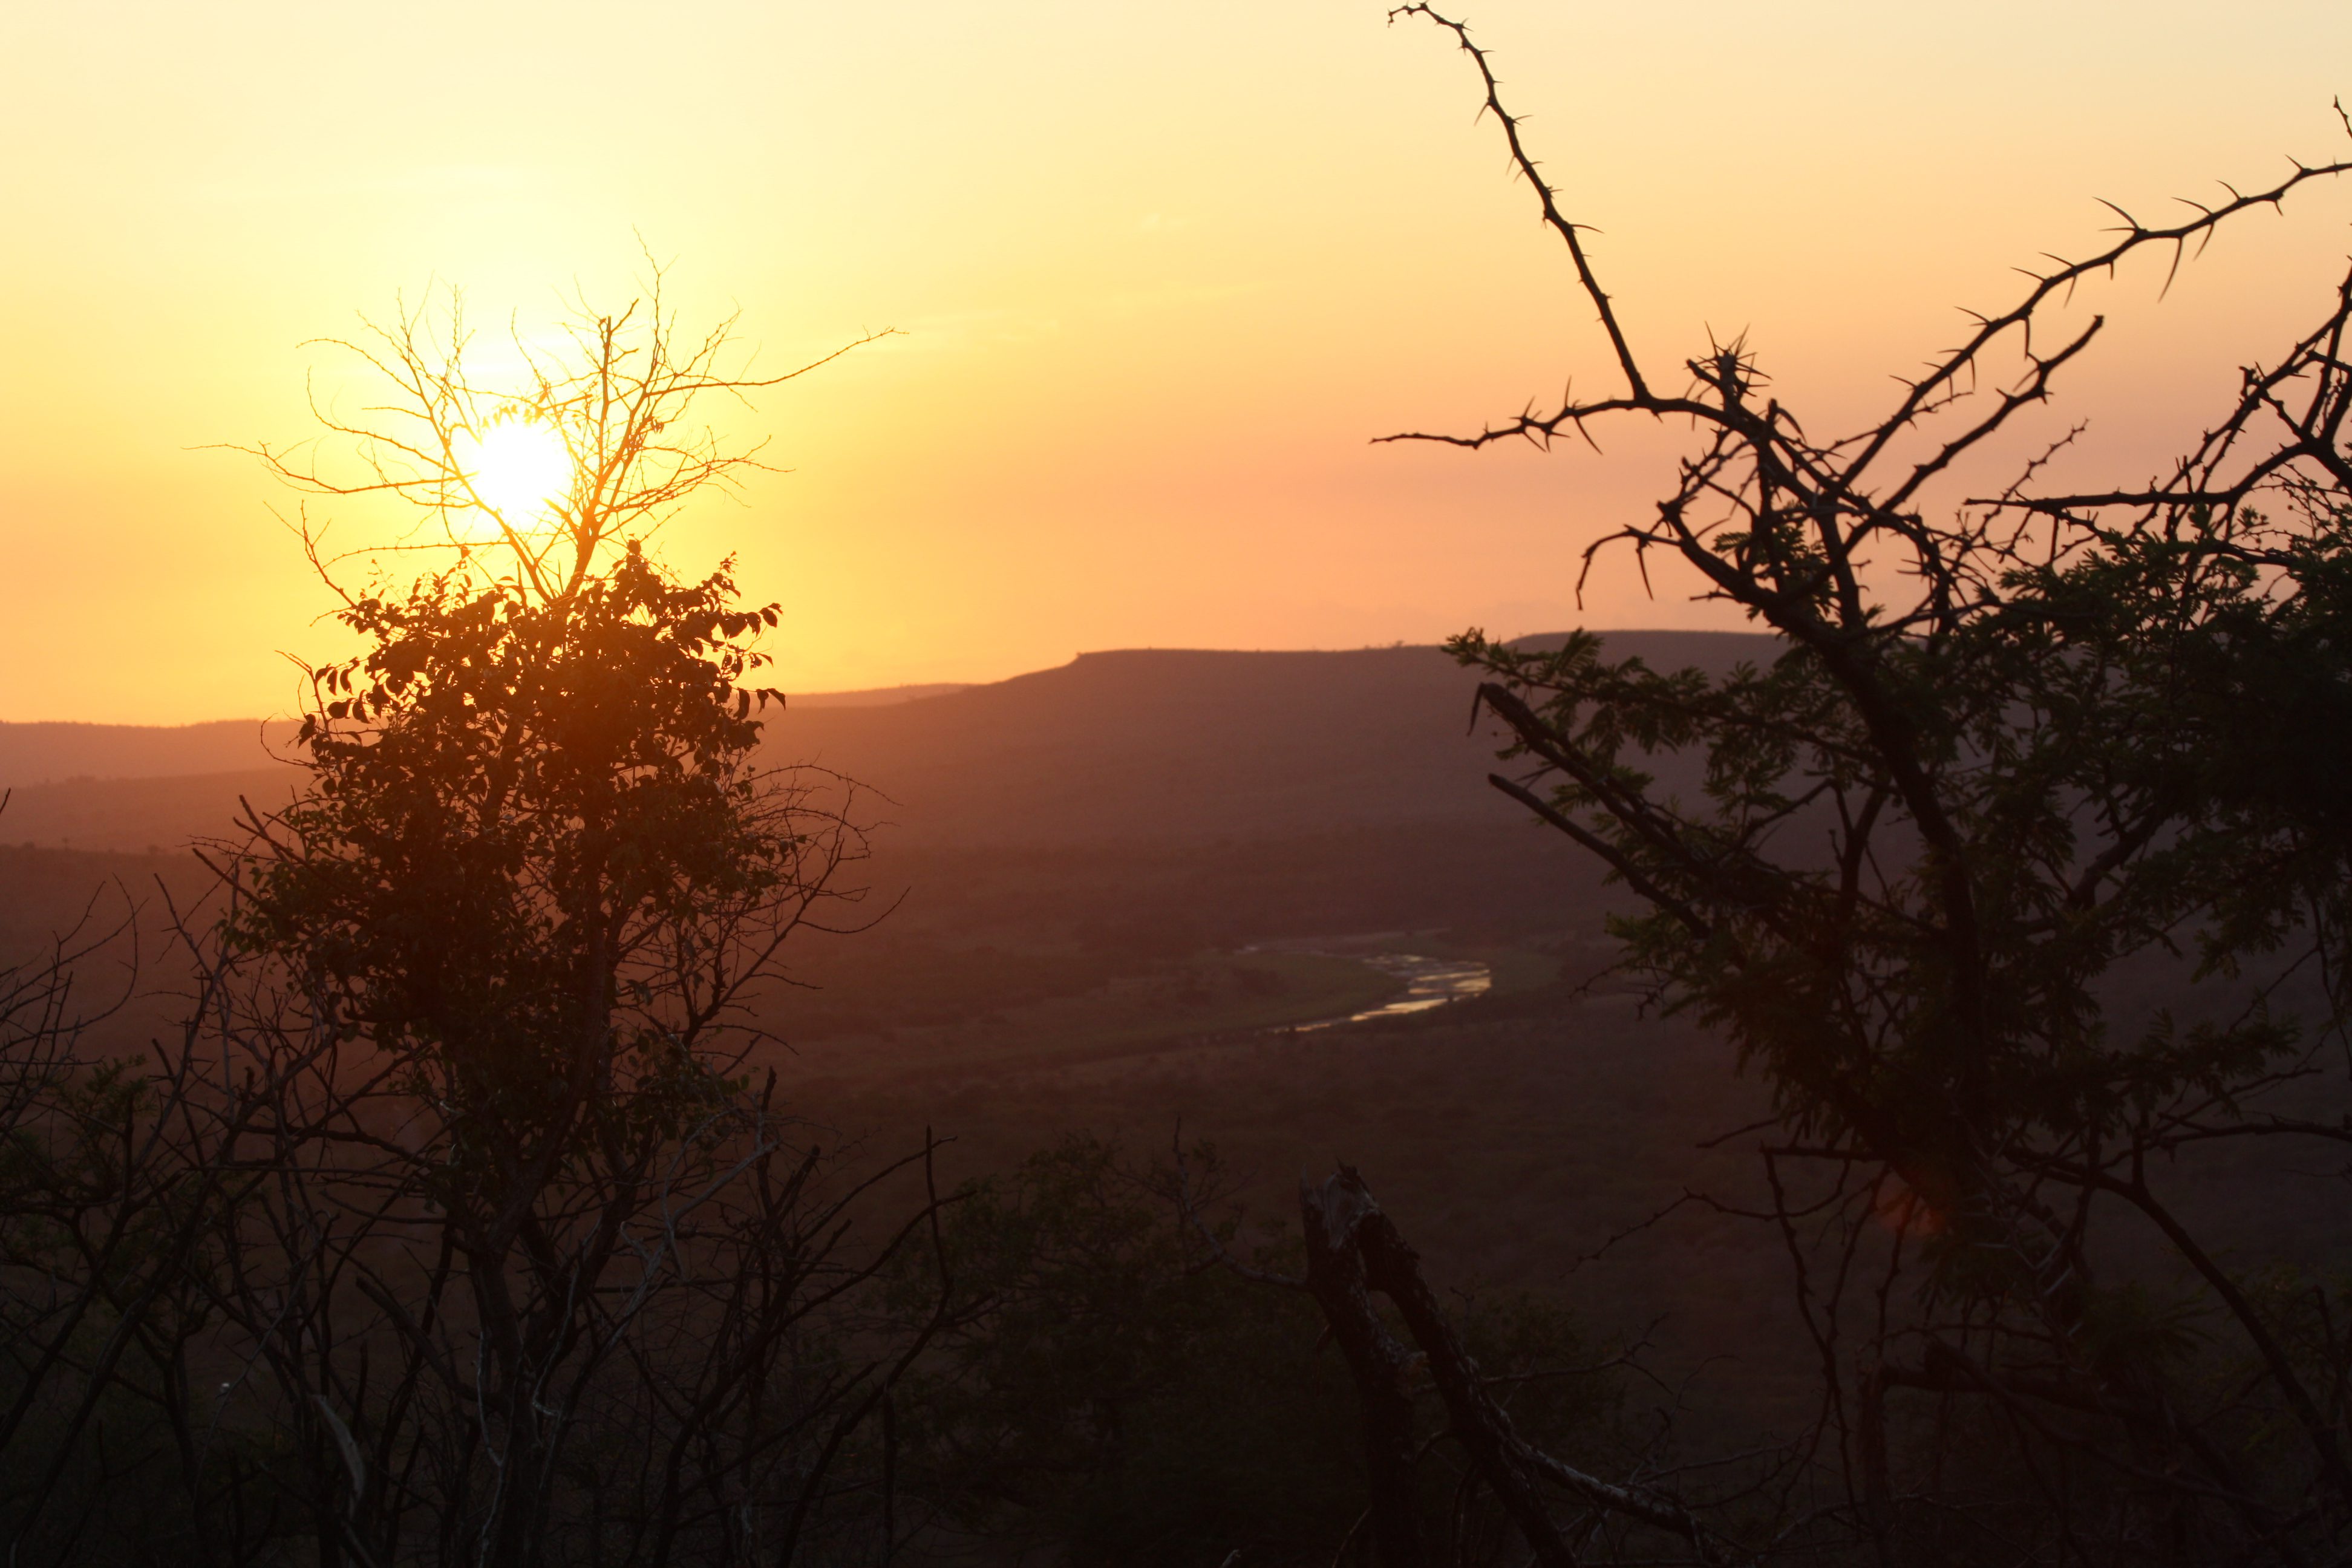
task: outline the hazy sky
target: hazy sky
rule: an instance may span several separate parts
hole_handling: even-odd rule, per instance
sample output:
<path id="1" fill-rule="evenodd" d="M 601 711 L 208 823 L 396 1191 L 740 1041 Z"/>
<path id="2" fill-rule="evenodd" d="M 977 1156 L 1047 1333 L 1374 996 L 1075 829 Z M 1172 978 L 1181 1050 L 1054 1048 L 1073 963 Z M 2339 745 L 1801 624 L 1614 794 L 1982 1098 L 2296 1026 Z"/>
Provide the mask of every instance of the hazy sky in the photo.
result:
<path id="1" fill-rule="evenodd" d="M 271 509 L 290 504 L 247 462 L 205 444 L 305 437 L 304 379 L 352 404 L 368 389 L 305 341 L 455 282 L 478 319 L 539 327 L 564 286 L 625 302 L 645 243 L 667 259 L 688 322 L 730 310 L 775 368 L 876 326 L 905 332 L 766 399 L 740 427 L 791 469 L 680 522 L 664 550 L 682 568 L 735 551 L 747 591 L 790 612 L 772 647 L 790 688 L 997 678 L 1107 646 L 1350 647 L 1486 628 L 1714 624 L 1665 581 L 1654 603 L 1619 568 L 1573 608 L 1574 557 L 1593 533 L 1642 510 L 1665 444 L 1628 428 L 1605 457 L 1370 447 L 1392 428 L 1466 426 L 1609 377 L 1599 337 L 1476 107 L 1470 66 L 1425 24 L 1386 25 L 1377 2 L 676 4 L 13 4 L 0 5 L 0 718 L 174 721 L 289 710 L 296 686 L 281 654 L 324 650 L 326 598 Z M 2091 248 L 2108 198 L 2147 213 L 2348 150 L 2329 100 L 2352 89 L 2352 5 L 1617 3 L 1463 0 L 1621 303 L 1639 350 L 1660 366 L 1743 330 L 1814 429 L 1864 416 L 1960 326 L 1955 306 L 2004 304 L 2038 253 Z M 2116 325 L 2055 416 L 2094 420 L 2084 463 L 2142 478 L 2225 395 L 2240 359 L 2266 354 L 2318 313 L 2352 245 L 2350 184 L 2241 223 L 2158 303 L 2159 265 L 2093 291 Z"/>

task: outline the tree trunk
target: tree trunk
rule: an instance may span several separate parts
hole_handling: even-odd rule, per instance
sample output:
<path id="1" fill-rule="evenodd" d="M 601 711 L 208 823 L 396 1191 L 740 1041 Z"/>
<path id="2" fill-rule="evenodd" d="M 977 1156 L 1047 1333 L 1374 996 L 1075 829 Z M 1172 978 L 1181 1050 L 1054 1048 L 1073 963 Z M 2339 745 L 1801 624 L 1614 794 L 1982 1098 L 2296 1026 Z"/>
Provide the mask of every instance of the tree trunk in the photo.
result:
<path id="1" fill-rule="evenodd" d="M 1360 1401 L 1363 1447 L 1370 1493 L 1370 1509 L 1374 1568 L 1421 1568 L 1423 1554 L 1419 1520 L 1412 1400 L 1406 1378 L 1413 1357 L 1381 1324 L 1369 1297 L 1357 1230 L 1366 1213 L 1376 1213 L 1360 1181 L 1343 1166 L 1343 1173 L 1318 1189 L 1301 1180 L 1301 1203 L 1307 1261 L 1307 1281 L 1349 1367 Z"/>

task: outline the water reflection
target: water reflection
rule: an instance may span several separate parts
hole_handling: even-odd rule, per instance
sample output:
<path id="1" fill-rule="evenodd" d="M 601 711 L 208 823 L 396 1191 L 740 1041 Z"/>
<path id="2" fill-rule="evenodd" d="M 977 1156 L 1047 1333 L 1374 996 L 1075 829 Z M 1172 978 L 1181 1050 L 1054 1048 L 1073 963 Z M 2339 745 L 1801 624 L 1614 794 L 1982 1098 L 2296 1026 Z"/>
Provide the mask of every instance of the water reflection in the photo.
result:
<path id="1" fill-rule="evenodd" d="M 1493 981 L 1488 964 L 1481 962 L 1401 953 L 1351 954 L 1346 955 L 1407 982 L 1405 993 L 1382 1005 L 1347 1016 L 1293 1026 L 1289 1033 L 1311 1032 L 1342 1025 L 1422 1012 L 1488 992 Z"/>

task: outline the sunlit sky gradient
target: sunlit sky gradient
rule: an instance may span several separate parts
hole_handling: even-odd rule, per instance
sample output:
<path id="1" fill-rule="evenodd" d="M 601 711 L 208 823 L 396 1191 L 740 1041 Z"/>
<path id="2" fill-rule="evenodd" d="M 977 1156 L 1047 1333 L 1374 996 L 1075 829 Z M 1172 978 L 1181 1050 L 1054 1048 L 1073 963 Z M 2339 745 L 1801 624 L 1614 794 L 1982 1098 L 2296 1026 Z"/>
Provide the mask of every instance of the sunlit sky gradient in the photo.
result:
<path id="1" fill-rule="evenodd" d="M 1576 552 L 1612 520 L 1640 514 L 1662 446 L 1628 429 L 1609 458 L 1368 446 L 1397 427 L 1464 427 L 1609 378 L 1601 338 L 1476 107 L 1470 66 L 1425 24 L 1385 26 L 1379 3 L 590 4 L 558 5 L 14 4 L 0 8 L 0 718 L 174 721 L 289 710 L 296 686 L 279 651 L 324 651 L 327 598 L 270 509 L 291 501 L 217 443 L 306 437 L 305 374 L 348 406 L 367 390 L 305 341 L 448 280 L 485 322 L 546 323 L 562 286 L 625 301 L 644 241 L 666 259 L 688 322 L 733 309 L 772 369 L 883 325 L 906 332 L 765 399 L 743 429 L 791 469 L 680 522 L 663 549 L 682 568 L 735 551 L 747 590 L 790 611 L 772 647 L 794 689 L 998 678 L 1106 646 L 1339 647 L 1565 626 L 1723 624 L 1668 584 L 1649 603 L 1626 566 L 1597 576 L 1580 617 L 1570 601 Z M 2090 249 L 2107 198 L 2148 214 L 2347 149 L 2329 99 L 2352 89 L 2352 5 L 1573 4 L 1462 0 L 1622 303 L 1638 348 L 1660 366 L 1742 329 L 1813 428 L 1863 416 L 1960 327 L 1956 305 L 2003 305 L 2037 252 Z M 2351 184 L 2241 223 L 2158 304 L 2158 264 L 2094 292 L 2116 325 L 2053 419 L 2094 420 L 2082 461 L 2108 478 L 2142 478 L 2219 404 L 2241 358 L 2267 353 L 2318 313 L 2352 245 Z"/>

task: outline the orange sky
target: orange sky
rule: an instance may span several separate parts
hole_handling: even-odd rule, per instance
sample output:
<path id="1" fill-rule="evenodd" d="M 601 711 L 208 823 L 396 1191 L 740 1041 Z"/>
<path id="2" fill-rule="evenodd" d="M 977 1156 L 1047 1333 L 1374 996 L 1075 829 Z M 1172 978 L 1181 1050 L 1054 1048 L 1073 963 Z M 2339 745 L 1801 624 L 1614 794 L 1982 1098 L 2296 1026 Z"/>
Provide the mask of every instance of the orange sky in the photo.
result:
<path id="1" fill-rule="evenodd" d="M 886 324 L 907 333 L 768 398 L 745 429 L 793 470 L 683 521 L 665 547 L 682 568 L 737 551 L 746 590 L 791 612 L 771 648 L 794 689 L 997 678 L 1105 646 L 1339 647 L 1570 625 L 1574 554 L 1595 531 L 1641 508 L 1663 445 L 1627 428 L 1610 458 L 1371 447 L 1365 437 L 1403 426 L 1462 426 L 1607 377 L 1599 339 L 1475 107 L 1469 68 L 1426 26 L 1384 26 L 1380 4 L 745 4 L 90 5 L 0 7 L 0 718 L 174 721 L 289 710 L 296 689 L 279 650 L 319 652 L 325 597 L 268 508 L 286 500 L 217 442 L 304 437 L 303 381 L 360 397 L 333 361 L 299 345 L 443 279 L 464 285 L 478 318 L 546 321 L 559 286 L 625 300 L 641 233 L 666 258 L 688 321 L 735 306 L 772 366 Z M 1473 0 L 1466 7 L 1620 300 L 1639 350 L 1661 364 L 1743 328 L 1813 427 L 1862 415 L 1958 328 L 1954 305 L 2005 303 L 2017 264 L 2095 243 L 2104 196 L 2146 211 L 2344 152 L 2329 98 L 2352 89 L 2352 6 L 2332 4 L 1591 5 Z M 2242 223 L 2158 305 L 2153 267 L 2096 292 L 2116 327 L 2057 416 L 2095 419 L 2085 463 L 2139 478 L 2214 406 L 2240 357 L 2263 354 L 2317 313 L 2349 247 L 2352 185 Z M 1707 613 L 1609 573 L 1580 617 L 1594 626 L 1708 624 Z"/>

